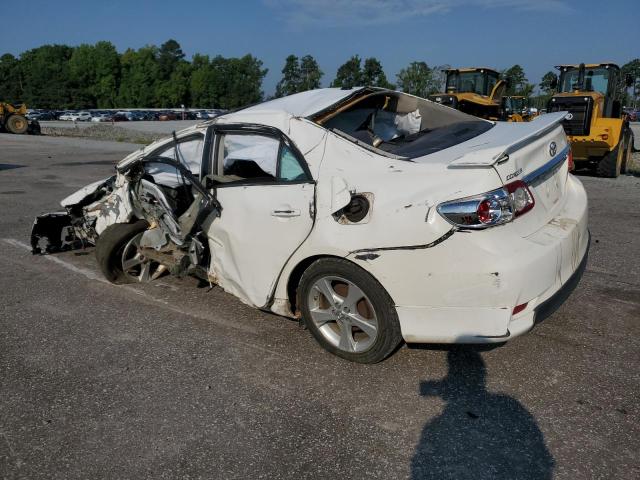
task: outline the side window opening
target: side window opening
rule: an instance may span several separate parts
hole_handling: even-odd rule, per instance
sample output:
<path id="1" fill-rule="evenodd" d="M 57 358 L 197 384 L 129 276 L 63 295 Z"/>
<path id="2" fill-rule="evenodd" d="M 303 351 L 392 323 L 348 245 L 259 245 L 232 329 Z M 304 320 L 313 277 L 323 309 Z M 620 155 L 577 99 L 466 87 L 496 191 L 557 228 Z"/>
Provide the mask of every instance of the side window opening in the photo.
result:
<path id="1" fill-rule="evenodd" d="M 279 173 L 278 178 L 285 181 L 298 181 L 307 180 L 307 176 L 298 159 L 291 149 L 284 143 L 280 152 Z"/>
<path id="2" fill-rule="evenodd" d="M 156 158 L 163 158 L 173 160 L 181 163 L 187 167 L 195 177 L 199 177 L 200 175 L 204 145 L 204 136 L 199 135 L 179 139 L 177 146 L 172 142 L 151 154 L 149 159 Z M 151 162 L 147 164 L 146 173 L 151 176 L 153 181 L 158 184 L 172 188 L 177 188 L 190 182 L 173 166 Z M 176 158 L 176 150 L 177 150 L 179 158 Z"/>
<path id="3" fill-rule="evenodd" d="M 276 180 L 278 155 L 280 144 L 279 140 L 271 137 L 257 135 L 227 134 L 223 138 L 222 163 L 222 175 L 233 180 L 253 179 L 262 180 Z"/>
<path id="4" fill-rule="evenodd" d="M 285 141 L 273 136 L 248 133 L 227 133 L 220 137 L 217 156 L 218 160 L 216 180 L 222 183 L 237 182 L 255 182 L 259 183 L 270 182 L 278 183 L 285 182 L 308 181 L 309 177 L 294 149 L 288 145 Z"/>

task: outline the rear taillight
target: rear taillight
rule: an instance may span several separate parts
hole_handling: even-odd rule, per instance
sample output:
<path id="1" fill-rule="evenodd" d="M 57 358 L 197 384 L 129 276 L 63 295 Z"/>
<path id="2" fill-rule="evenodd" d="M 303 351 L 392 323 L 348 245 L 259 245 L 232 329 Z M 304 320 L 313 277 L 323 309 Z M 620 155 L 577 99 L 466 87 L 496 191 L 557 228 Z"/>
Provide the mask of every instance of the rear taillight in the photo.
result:
<path id="1" fill-rule="evenodd" d="M 481 229 L 506 223 L 534 208 L 535 203 L 534 198 L 526 184 L 521 181 L 516 181 L 506 185 L 502 188 L 483 194 L 443 203 L 437 206 L 437 210 L 449 223 L 462 228 Z"/>
<path id="2" fill-rule="evenodd" d="M 575 164 L 573 158 L 572 150 L 570 148 L 569 151 L 567 155 L 568 167 L 568 169 L 570 172 L 574 170 L 575 168 Z"/>
<path id="3" fill-rule="evenodd" d="M 505 186 L 511 197 L 513 210 L 515 217 L 517 217 L 527 212 L 533 208 L 535 204 L 535 201 L 527 185 L 522 181 L 519 180 L 505 185 Z"/>

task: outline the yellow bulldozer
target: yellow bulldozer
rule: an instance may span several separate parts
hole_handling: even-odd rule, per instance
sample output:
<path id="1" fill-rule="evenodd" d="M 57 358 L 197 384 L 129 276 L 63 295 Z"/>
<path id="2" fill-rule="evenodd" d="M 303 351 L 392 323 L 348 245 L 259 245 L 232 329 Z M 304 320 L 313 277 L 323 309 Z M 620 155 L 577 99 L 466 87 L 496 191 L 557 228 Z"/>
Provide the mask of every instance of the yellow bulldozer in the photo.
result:
<path id="1" fill-rule="evenodd" d="M 499 73 L 493 69 L 473 67 L 474 68 L 447 69 L 442 71 L 446 76 L 445 92 L 431 95 L 429 99 L 435 102 L 455 108 L 469 114 L 492 120 L 501 120 L 501 102 L 507 86 L 506 82 L 500 79 Z"/>
<path id="2" fill-rule="evenodd" d="M 557 77 L 552 87 L 557 89 L 557 93 L 552 96 L 547 105 L 547 112 L 567 111 L 568 115 L 563 124 L 570 142 L 576 167 L 585 166 L 594 167 L 599 176 L 614 178 L 625 171 L 633 148 L 633 134 L 623 111 L 619 95 L 619 86 L 622 82 L 620 67 L 612 63 L 598 63 L 600 64 L 559 65 L 555 67 L 560 71 L 559 81 Z M 628 75 L 623 81 L 629 87 L 634 80 Z"/>
<path id="3" fill-rule="evenodd" d="M 533 113 L 529 107 L 527 98 L 523 96 L 509 95 L 504 95 L 501 100 L 501 120 L 513 122 L 527 122 L 538 116 L 538 113 Z"/>
<path id="4" fill-rule="evenodd" d="M 22 134 L 27 133 L 29 126 L 29 122 L 26 117 L 27 109 L 25 104 L 18 105 L 14 105 L 7 103 L 0 102 L 0 130 L 4 130 L 10 133 L 17 134 Z"/>

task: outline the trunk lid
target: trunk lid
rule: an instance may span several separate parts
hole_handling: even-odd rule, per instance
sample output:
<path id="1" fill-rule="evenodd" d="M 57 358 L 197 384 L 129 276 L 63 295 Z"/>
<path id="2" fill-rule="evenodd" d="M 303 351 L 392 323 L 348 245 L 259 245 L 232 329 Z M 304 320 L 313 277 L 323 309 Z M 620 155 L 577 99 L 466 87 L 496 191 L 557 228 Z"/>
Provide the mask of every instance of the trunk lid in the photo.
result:
<path id="1" fill-rule="evenodd" d="M 449 164 L 449 168 L 494 168 L 504 185 L 520 179 L 527 184 L 534 197 L 535 205 L 533 209 L 514 221 L 513 225 L 524 236 L 531 234 L 551 220 L 562 205 L 562 200 L 565 195 L 568 170 L 567 156 L 570 147 L 561 124 L 567 112 L 560 112 L 541 116 L 528 123 L 511 123 L 499 122 L 489 131 L 466 143 L 471 150 L 459 156 Z"/>

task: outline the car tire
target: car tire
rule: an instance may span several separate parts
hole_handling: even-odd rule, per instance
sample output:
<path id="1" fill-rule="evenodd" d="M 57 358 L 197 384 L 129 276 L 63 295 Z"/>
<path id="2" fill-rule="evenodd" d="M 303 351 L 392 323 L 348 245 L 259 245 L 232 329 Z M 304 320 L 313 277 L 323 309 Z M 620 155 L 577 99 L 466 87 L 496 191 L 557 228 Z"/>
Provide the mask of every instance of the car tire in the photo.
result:
<path id="1" fill-rule="evenodd" d="M 324 258 L 316 261 L 307 268 L 300 279 L 297 296 L 303 319 L 310 332 L 323 348 L 340 357 L 354 362 L 368 364 L 380 362 L 396 350 L 402 340 L 400 326 L 393 300 L 379 282 L 365 270 L 347 260 L 335 258 Z M 332 289 L 327 294 L 322 293 L 326 287 Z M 333 297 L 334 302 L 329 301 L 328 296 Z M 336 318 L 327 320 L 330 316 Z"/>
<path id="2" fill-rule="evenodd" d="M 122 254 L 125 247 L 131 239 L 148 228 L 149 224 L 144 220 L 140 220 L 133 223 L 116 223 L 106 228 L 98 238 L 95 251 L 97 262 L 104 276 L 109 282 L 118 284 L 127 283 L 131 283 L 135 280 L 124 273 L 122 265 Z"/>
<path id="3" fill-rule="evenodd" d="M 624 134 L 623 134 L 615 148 L 605 155 L 599 163 L 598 163 L 596 171 L 598 176 L 609 178 L 616 178 L 620 175 L 624 158 L 623 157 L 625 151 Z"/>
<path id="4" fill-rule="evenodd" d="M 28 122 L 26 118 L 21 115 L 14 114 L 9 116 L 6 122 L 5 126 L 8 132 L 15 134 L 23 134 L 27 131 L 28 127 Z"/>

